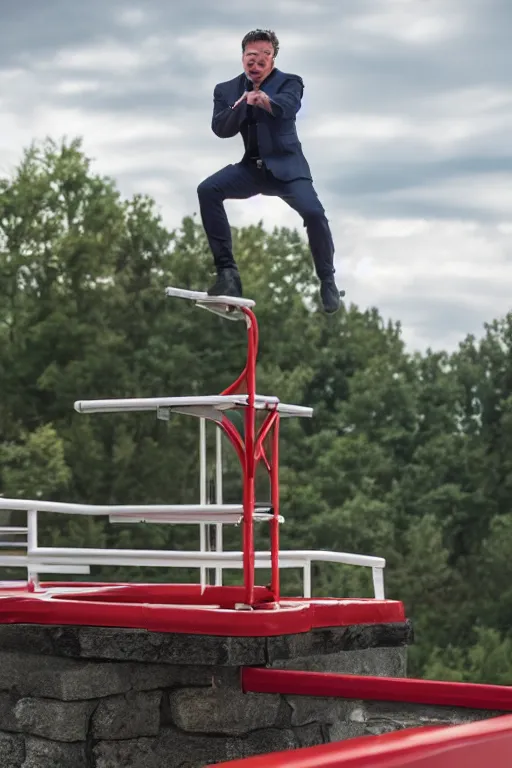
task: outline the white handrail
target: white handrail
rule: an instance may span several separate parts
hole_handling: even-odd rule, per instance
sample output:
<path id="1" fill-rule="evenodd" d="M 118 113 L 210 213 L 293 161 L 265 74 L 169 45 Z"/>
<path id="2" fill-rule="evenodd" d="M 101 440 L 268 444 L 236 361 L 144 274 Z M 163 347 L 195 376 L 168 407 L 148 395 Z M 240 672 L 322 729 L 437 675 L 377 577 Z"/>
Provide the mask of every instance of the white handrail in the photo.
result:
<path id="1" fill-rule="evenodd" d="M 208 567 L 218 569 L 243 569 L 243 553 L 239 551 L 225 551 L 221 552 L 112 549 L 58 547 L 43 547 L 35 546 L 28 548 L 26 556 L 12 556 L 0 557 L 0 565 L 9 565 L 13 567 L 26 567 L 33 573 L 52 572 L 52 565 L 56 572 L 73 572 L 60 569 L 76 567 L 78 573 L 83 573 L 82 567 L 98 566 L 175 567 L 203 568 Z M 311 578 L 311 563 L 320 561 L 368 567 L 372 570 L 375 599 L 385 599 L 383 573 L 386 564 L 384 558 L 348 553 L 333 552 L 320 550 L 281 550 L 279 556 L 279 564 L 281 568 L 303 568 L 303 597 L 308 598 L 312 597 Z M 267 569 L 271 567 L 271 552 L 258 550 L 255 554 L 255 567 L 259 569 Z"/>
<path id="2" fill-rule="evenodd" d="M 79 400 L 74 403 L 75 411 L 82 413 L 149 412 L 147 411 L 187 413 L 200 417 L 205 414 L 214 419 L 218 418 L 217 411 L 221 412 L 236 407 L 245 408 L 248 404 L 248 395 L 244 394 L 237 395 L 221 395 L 138 398 L 115 398 L 91 400 Z M 275 396 L 255 394 L 254 407 L 258 410 L 276 410 L 283 416 L 311 417 L 313 413 L 312 407 L 283 403 Z"/>
<path id="3" fill-rule="evenodd" d="M 165 504 L 143 505 L 96 505 L 76 503 L 46 501 L 23 499 L 12 499 L 0 498 L 0 509 L 12 511 L 29 511 L 34 508 L 41 512 L 49 512 L 78 515 L 111 516 L 111 515 L 136 516 L 147 514 L 166 517 L 175 514 L 201 514 L 210 511 L 212 518 L 211 523 L 215 522 L 215 513 L 224 514 L 236 513 L 243 514 L 243 504 L 227 504 L 213 505 L 195 504 L 179 505 Z"/>
<path id="4" fill-rule="evenodd" d="M 205 292 L 196 291 L 169 286 L 166 289 L 166 296 L 189 299 L 195 302 L 199 301 L 203 303 L 217 304 L 221 304 L 227 307 L 233 307 L 238 308 L 242 307 L 251 308 L 255 306 L 255 300 L 240 297 L 224 296 L 212 296 Z"/>
<path id="5" fill-rule="evenodd" d="M 243 569 L 242 552 L 210 552 L 139 550 L 111 550 L 68 548 L 52 548 L 36 547 L 23 556 L 0 556 L 0 566 L 16 568 L 27 568 L 32 574 L 45 573 L 89 573 L 90 566 L 132 566 L 141 567 L 148 566 L 169 568 L 174 567 L 200 568 L 209 567 L 221 572 L 225 569 Z M 280 552 L 280 568 L 303 568 L 303 598 L 312 598 L 311 563 L 319 561 L 371 567 L 375 598 L 381 600 L 385 599 L 383 574 L 385 563 L 384 559 L 348 553 L 290 550 Z M 257 551 L 255 555 L 255 569 L 269 569 L 271 565 L 270 552 Z"/>
<path id="6" fill-rule="evenodd" d="M 0 509 L 27 511 L 27 526 L 2 526 L 0 533 L 27 533 L 27 540 L 18 544 L 27 547 L 27 555 L 17 556 L 0 556 L 0 566 L 27 567 L 30 577 L 37 577 L 37 573 L 51 572 L 53 566 L 55 573 L 88 573 L 89 566 L 139 566 L 184 567 L 199 568 L 201 572 L 201 582 L 204 587 L 206 567 L 216 568 L 216 585 L 222 584 L 222 570 L 229 568 L 243 569 L 243 553 L 235 551 L 222 552 L 222 542 L 217 542 L 217 551 L 212 552 L 206 551 L 206 535 L 201 535 L 201 552 L 179 551 L 45 547 L 38 546 L 37 529 L 38 511 L 80 515 L 108 516 L 120 522 L 146 518 L 155 521 L 167 522 L 174 513 L 176 522 L 186 522 L 187 513 L 199 522 L 217 521 L 217 532 L 221 526 L 218 521 L 226 522 L 230 514 L 240 516 L 243 512 L 243 505 L 225 504 L 206 504 L 206 483 L 205 458 L 203 453 L 201 460 L 201 505 L 95 505 L 33 500 L 0 498 Z M 320 550 L 281 550 L 279 554 L 279 565 L 283 568 L 303 568 L 303 597 L 310 598 L 312 594 L 311 563 L 321 561 L 371 568 L 375 598 L 384 599 L 384 570 L 386 563 L 384 558 L 350 553 L 343 553 Z M 255 552 L 255 568 L 271 568 L 270 552 Z M 222 498 L 222 488 L 217 488 L 217 499 Z M 219 455 L 216 450 L 216 463 L 218 468 Z"/>

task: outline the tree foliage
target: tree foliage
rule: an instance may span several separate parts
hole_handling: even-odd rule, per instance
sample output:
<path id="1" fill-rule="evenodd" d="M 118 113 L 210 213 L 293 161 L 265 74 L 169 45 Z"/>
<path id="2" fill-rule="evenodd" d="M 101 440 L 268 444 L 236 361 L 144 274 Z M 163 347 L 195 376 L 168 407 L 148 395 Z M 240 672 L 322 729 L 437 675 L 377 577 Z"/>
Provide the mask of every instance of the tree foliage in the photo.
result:
<path id="1" fill-rule="evenodd" d="M 508 684 L 512 678 L 512 565 L 512 314 L 487 325 L 481 341 L 469 336 L 453 354 L 432 351 L 410 354 L 402 343 L 400 324 L 385 323 L 376 308 L 361 310 L 352 305 L 330 318 L 320 312 L 310 254 L 300 233 L 282 228 L 267 233 L 262 224 L 234 231 L 234 242 L 246 292 L 257 300 L 261 350 L 258 362 L 259 391 L 316 409 L 313 420 L 284 420 L 281 447 L 282 543 L 284 547 L 332 549 L 385 556 L 388 597 L 403 600 L 416 629 L 417 642 L 411 653 L 410 674 Z M 181 416 L 164 423 L 147 414 L 81 416 L 72 409 L 75 399 L 218 393 L 236 377 L 244 361 L 244 328 L 163 296 L 167 284 L 202 290 L 211 278 L 211 259 L 202 228 L 193 216 L 186 217 L 176 231 L 168 232 L 152 199 L 139 195 L 123 201 L 113 180 L 97 175 L 78 141 L 60 144 L 49 141 L 28 149 L 12 177 L 0 180 L 0 493 L 5 496 L 103 503 L 180 503 L 198 501 L 198 423 Z M 41 542 L 88 546 L 196 548 L 196 527 L 109 525 L 105 519 L 41 515 Z M 315 593 L 346 596 L 373 594 L 367 569 L 320 566 L 313 571 Z M 94 578 L 151 579 L 197 578 L 196 573 L 166 573 L 160 569 L 95 569 Z M 225 500 L 240 501 L 240 473 L 233 455 L 226 456 Z M 300 589 L 299 575 L 290 572 L 283 581 L 289 594 Z M 226 531 L 226 545 L 239 547 L 239 530 Z M 268 492 L 265 476 L 258 477 L 258 495 L 266 501 Z M 263 546 L 268 539 L 262 530 L 257 539 Z"/>

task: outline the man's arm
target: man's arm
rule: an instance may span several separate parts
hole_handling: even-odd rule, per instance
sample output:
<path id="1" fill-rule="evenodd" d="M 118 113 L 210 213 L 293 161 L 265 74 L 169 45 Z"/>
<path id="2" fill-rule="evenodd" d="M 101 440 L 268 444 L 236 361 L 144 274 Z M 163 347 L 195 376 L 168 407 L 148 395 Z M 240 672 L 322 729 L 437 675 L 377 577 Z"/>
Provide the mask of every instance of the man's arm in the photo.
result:
<path id="1" fill-rule="evenodd" d="M 219 86 L 216 86 L 214 92 L 214 104 L 212 122 L 211 126 L 214 133 L 221 138 L 229 138 L 234 136 L 239 132 L 241 124 L 246 117 L 246 103 L 245 99 L 236 103 L 233 107 L 228 104 L 226 100 L 222 95 Z"/>
<path id="2" fill-rule="evenodd" d="M 270 110 L 269 114 L 275 117 L 287 119 L 294 117 L 301 107 L 301 101 L 304 89 L 303 81 L 298 77 L 287 80 L 283 88 L 279 92 L 269 99 Z"/>

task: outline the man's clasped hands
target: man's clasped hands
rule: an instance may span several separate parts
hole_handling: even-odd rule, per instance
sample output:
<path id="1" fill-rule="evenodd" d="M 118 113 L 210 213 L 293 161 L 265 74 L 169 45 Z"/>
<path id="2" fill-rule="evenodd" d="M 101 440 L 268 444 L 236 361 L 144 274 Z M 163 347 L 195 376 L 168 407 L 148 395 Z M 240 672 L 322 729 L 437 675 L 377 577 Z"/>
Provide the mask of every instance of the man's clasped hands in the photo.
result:
<path id="1" fill-rule="evenodd" d="M 243 101 L 245 100 L 248 105 L 260 107 L 270 112 L 271 108 L 270 100 L 267 94 L 260 90 L 256 89 L 251 91 L 247 91 L 236 101 L 232 108 L 234 108 Z"/>

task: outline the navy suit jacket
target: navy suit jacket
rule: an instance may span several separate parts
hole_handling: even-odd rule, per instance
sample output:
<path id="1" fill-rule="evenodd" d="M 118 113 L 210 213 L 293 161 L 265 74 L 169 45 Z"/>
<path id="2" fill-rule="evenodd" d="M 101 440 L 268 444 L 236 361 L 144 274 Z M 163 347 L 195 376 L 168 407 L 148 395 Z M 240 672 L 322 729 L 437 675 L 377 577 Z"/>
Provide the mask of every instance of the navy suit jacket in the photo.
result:
<path id="1" fill-rule="evenodd" d="M 310 169 L 297 134 L 296 125 L 296 115 L 300 108 L 304 87 L 302 79 L 298 75 L 283 73 L 275 67 L 268 79 L 264 81 L 260 88 L 270 98 L 272 113 L 260 107 L 253 107 L 255 118 L 257 122 L 257 136 L 261 159 L 274 176 L 283 181 L 290 181 L 300 178 L 312 179 Z M 247 89 L 249 82 L 244 73 L 230 80 L 216 85 L 214 91 L 214 104 L 212 122 L 212 130 L 219 138 L 229 138 L 241 133 L 247 151 L 247 104 L 245 100 L 233 109 L 235 103 Z"/>

